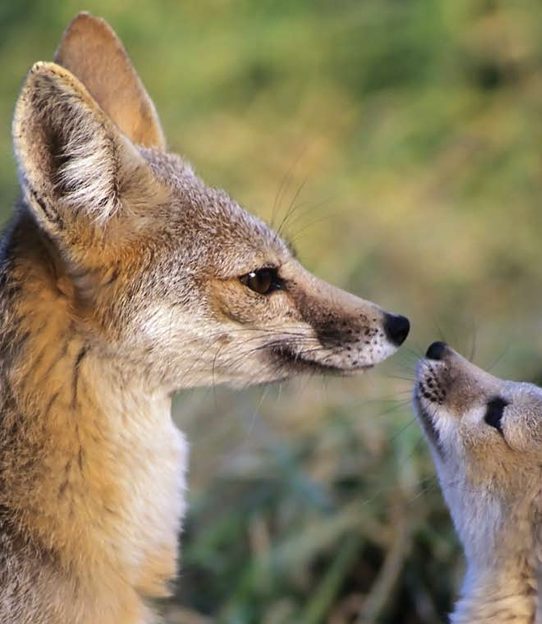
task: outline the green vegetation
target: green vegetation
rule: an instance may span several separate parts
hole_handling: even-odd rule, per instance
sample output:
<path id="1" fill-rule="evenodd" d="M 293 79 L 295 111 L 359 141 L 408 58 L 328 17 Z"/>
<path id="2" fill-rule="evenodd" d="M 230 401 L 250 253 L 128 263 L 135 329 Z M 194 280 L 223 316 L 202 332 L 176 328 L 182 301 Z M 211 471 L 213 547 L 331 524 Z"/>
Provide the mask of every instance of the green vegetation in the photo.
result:
<path id="1" fill-rule="evenodd" d="M 432 466 L 408 403 L 415 357 L 431 340 L 442 337 L 483 366 L 515 379 L 542 380 L 542 5 L 531 0 L 90 0 L 86 3 L 0 0 L 0 53 L 2 72 L 0 99 L 0 199 L 4 218 L 16 197 L 16 177 L 9 136 L 11 114 L 21 79 L 33 61 L 50 59 L 63 27 L 80 8 L 107 17 L 122 37 L 159 109 L 172 149 L 187 154 L 206 181 L 225 188 L 251 210 L 284 227 L 304 262 L 319 275 L 412 318 L 414 326 L 410 341 L 391 362 L 359 379 L 309 379 L 273 388 L 234 392 L 219 388 L 180 395 L 175 416 L 192 441 L 191 505 L 183 541 L 181 578 L 174 602 L 164 605 L 169 622 L 243 624 L 443 623 L 461 575 L 461 555 L 435 480 Z"/>

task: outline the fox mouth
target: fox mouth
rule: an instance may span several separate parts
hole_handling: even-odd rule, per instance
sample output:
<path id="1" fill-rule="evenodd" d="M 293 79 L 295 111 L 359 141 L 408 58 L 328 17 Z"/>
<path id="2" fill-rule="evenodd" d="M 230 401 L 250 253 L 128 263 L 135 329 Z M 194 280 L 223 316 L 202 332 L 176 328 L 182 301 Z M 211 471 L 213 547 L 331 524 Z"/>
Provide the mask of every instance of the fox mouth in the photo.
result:
<path id="1" fill-rule="evenodd" d="M 339 376 L 348 376 L 352 374 L 373 368 L 374 365 L 370 364 L 347 368 L 332 364 L 308 358 L 303 352 L 297 352 L 288 344 L 274 345 L 270 348 L 271 355 L 275 364 L 282 368 L 287 367 L 289 371 L 293 371 L 299 373 L 313 373 L 315 372 Z"/>
<path id="2" fill-rule="evenodd" d="M 439 434 L 435 426 L 434 419 L 438 405 L 435 405 L 431 411 L 429 407 L 420 394 L 419 382 L 416 385 L 414 396 L 414 407 L 418 415 L 419 420 L 428 439 L 438 450 L 441 450 L 441 443 Z"/>
<path id="3" fill-rule="evenodd" d="M 418 363 L 414 393 L 414 398 L 413 403 L 424 431 L 429 440 L 438 451 L 442 453 L 442 445 L 439 433 L 435 425 L 435 421 L 439 408 L 444 404 L 446 397 L 446 392 L 442 385 L 440 378 L 443 371 L 441 362 L 437 363 L 427 359 L 423 359 Z"/>

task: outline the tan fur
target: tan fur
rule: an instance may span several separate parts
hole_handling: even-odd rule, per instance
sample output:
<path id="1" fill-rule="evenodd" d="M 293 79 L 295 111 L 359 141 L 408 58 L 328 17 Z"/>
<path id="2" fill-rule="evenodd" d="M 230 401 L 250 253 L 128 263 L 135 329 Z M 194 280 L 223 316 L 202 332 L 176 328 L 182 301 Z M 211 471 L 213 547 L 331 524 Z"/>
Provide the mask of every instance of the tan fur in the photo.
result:
<path id="1" fill-rule="evenodd" d="M 537 573 L 540 564 L 542 461 L 542 390 L 530 384 L 503 381 L 476 367 L 447 346 L 439 359 L 423 359 L 418 366 L 415 396 L 415 403 L 419 418 L 429 440 L 444 495 L 465 550 L 468 566 L 460 598 L 451 617 L 452 624 L 534 624 L 539 599 Z M 502 402 L 498 421 L 489 409 L 495 399 Z"/>
<path id="2" fill-rule="evenodd" d="M 376 306 L 324 283 L 305 271 L 282 240 L 263 223 L 246 212 L 223 192 L 206 186 L 181 157 L 167 153 L 155 110 L 114 32 L 103 21 L 81 13 L 68 28 L 57 54 L 57 63 L 37 63 L 29 73 L 16 106 L 13 134 L 23 197 L 1 242 L 0 262 L 0 621 L 16 624 L 149 624 L 157 621 L 146 601 L 164 595 L 176 571 L 177 538 L 183 514 L 187 445 L 170 418 L 171 394 L 179 389 L 222 382 L 237 386 L 283 379 L 302 372 L 349 373 L 371 367 L 395 351 L 406 335 L 404 323 L 399 338 L 389 339 L 389 316 Z M 266 295 L 249 288 L 243 275 L 272 266 L 280 287 Z"/>

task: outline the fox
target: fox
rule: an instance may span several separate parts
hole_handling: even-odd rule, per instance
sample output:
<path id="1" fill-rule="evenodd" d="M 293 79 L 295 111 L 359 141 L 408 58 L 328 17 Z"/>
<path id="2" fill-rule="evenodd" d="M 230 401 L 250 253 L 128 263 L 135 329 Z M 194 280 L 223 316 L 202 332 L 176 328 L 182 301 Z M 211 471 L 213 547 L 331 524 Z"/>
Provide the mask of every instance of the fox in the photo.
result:
<path id="1" fill-rule="evenodd" d="M 156 109 L 117 35 L 105 20 L 82 12 L 67 26 L 52 62 L 36 62 L 26 76 L 16 103 L 12 128 L 21 194 L 0 242 L 0 622 L 15 624 L 151 624 L 160 621 L 152 601 L 166 595 L 178 569 L 178 538 L 186 506 L 188 443 L 171 419 L 172 394 L 202 385 L 225 384 L 237 388 L 282 380 L 302 374 L 348 375 L 370 369 L 394 353 L 409 334 L 409 320 L 315 278 L 301 264 L 286 241 L 221 190 L 205 185 L 186 159 L 169 151 Z"/>
<path id="2" fill-rule="evenodd" d="M 449 620 L 453 624 L 501 624 L 513 622 L 517 624 L 533 624 L 540 622 L 540 564 L 542 528 L 542 389 L 530 383 L 502 380 L 477 367 L 440 340 L 432 344 L 417 366 L 414 394 L 415 410 L 429 444 L 441 487 L 466 556 L 467 567 L 460 595 Z"/>

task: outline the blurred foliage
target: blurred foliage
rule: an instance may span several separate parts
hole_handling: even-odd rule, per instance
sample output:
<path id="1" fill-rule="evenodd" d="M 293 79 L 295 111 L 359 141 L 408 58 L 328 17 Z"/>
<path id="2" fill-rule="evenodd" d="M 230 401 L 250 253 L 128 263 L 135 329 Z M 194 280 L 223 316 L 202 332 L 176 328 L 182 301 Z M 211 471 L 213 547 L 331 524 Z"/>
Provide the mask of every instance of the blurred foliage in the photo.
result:
<path id="1" fill-rule="evenodd" d="M 0 199 L 4 218 L 18 191 L 9 135 L 11 114 L 22 77 L 33 62 L 51 58 L 63 27 L 83 7 L 107 18 L 122 37 L 160 111 L 172 149 L 188 155 L 207 182 L 226 188 L 247 207 L 285 230 L 307 266 L 325 278 L 411 317 L 415 325 L 409 342 L 392 361 L 359 380 L 308 379 L 281 386 L 235 393 L 221 388 L 187 393 L 176 401 L 176 419 L 192 441 L 191 506 L 183 539 L 182 571 L 174 601 L 163 606 L 169 622 L 251 624 L 435 623 L 444 621 L 461 575 L 461 557 L 424 443 L 410 413 L 409 396 L 415 357 L 433 338 L 443 337 L 485 367 L 512 378 L 542 380 L 542 210 L 542 4 L 531 0 L 90 0 L 84 5 L 74 1 L 0 0 L 0 55 L 3 67 L 0 100 Z"/>

